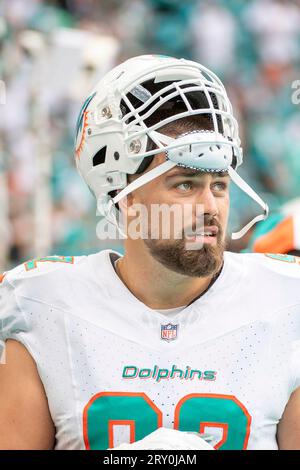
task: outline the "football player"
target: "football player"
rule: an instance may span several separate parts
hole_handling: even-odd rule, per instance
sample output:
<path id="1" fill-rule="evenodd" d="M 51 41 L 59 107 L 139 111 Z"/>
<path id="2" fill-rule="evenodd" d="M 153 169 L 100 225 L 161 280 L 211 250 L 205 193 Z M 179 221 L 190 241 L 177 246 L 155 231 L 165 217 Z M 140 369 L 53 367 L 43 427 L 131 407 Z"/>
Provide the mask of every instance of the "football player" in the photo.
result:
<path id="1" fill-rule="evenodd" d="M 216 449 L 300 449 L 300 260 L 292 256 L 230 253 L 225 250 L 229 210 L 229 181 L 236 184 L 260 205 L 263 211 L 232 237 L 237 238 L 257 221 L 267 217 L 268 207 L 237 173 L 242 157 L 237 123 L 225 90 L 218 77 L 200 64 L 182 59 L 149 55 L 133 58 L 118 66 L 103 78 L 86 100 L 78 117 L 75 155 L 78 169 L 96 198 L 98 210 L 124 237 L 125 255 L 108 249 L 88 256 L 54 256 L 30 260 L 1 276 L 0 319 L 3 363 L 0 367 L 0 449 L 78 449 L 137 448 L 166 448 L 164 436 L 158 429 L 167 427 L 169 449 L 173 446 L 169 431 L 173 430 L 177 448 L 203 448 L 189 439 L 189 432 L 210 436 L 210 446 Z M 169 216 L 151 210 L 157 207 L 174 208 Z M 172 230 L 164 237 L 167 220 Z"/>

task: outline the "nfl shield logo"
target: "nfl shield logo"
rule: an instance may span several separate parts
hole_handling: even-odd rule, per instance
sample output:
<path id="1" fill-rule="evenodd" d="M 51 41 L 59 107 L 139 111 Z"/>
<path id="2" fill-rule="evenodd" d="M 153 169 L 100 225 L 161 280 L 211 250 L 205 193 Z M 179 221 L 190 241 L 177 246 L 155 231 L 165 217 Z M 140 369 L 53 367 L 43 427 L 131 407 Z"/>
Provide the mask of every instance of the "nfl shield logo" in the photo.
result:
<path id="1" fill-rule="evenodd" d="M 178 327 L 178 325 L 174 325 L 170 323 L 166 324 L 168 325 L 161 325 L 161 338 L 162 340 L 171 341 L 177 339 Z"/>

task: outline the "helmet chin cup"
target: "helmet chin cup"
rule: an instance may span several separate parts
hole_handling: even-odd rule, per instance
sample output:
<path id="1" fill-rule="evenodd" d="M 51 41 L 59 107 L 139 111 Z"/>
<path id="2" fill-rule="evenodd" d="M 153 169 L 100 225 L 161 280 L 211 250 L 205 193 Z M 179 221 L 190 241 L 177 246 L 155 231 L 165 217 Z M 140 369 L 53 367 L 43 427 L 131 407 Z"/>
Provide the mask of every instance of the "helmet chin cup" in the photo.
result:
<path id="1" fill-rule="evenodd" d="M 173 140 L 173 144 L 177 147 L 169 148 L 166 152 L 167 158 L 178 165 L 189 168 L 198 169 L 202 171 L 213 172 L 223 172 L 227 171 L 232 162 L 233 149 L 231 142 L 224 138 L 222 134 L 212 131 L 203 131 L 194 131 L 184 134 Z"/>

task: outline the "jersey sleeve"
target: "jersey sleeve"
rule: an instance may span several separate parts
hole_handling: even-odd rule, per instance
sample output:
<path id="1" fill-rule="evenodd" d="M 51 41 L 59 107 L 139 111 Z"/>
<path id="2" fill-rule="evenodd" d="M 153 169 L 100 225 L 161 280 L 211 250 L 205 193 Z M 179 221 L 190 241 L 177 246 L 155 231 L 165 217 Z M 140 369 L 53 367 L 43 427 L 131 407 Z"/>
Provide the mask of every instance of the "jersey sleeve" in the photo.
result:
<path id="1" fill-rule="evenodd" d="M 38 299 L 47 302 L 52 295 L 52 291 L 58 292 L 57 281 L 57 274 L 63 266 L 73 267 L 75 260 L 73 256 L 59 256 L 56 255 L 33 259 L 25 262 L 8 271 L 0 276 L 0 355 L 3 350 L 6 339 L 15 339 L 27 346 L 25 333 L 29 332 L 31 328 L 31 315 L 27 308 L 21 307 L 24 303 L 24 299 Z M 63 295 L 58 295 L 58 302 L 63 299 Z M 77 257 L 79 259 L 84 257 Z"/>
<path id="2" fill-rule="evenodd" d="M 2 357 L 5 341 L 8 339 L 20 339 L 19 336 L 22 332 L 28 331 L 29 326 L 28 324 L 28 320 L 22 311 L 17 298 L 15 287 L 10 283 L 8 274 L 2 277 L 2 281 L 0 283 L 0 357 Z"/>
<path id="3" fill-rule="evenodd" d="M 73 256 L 59 256 L 55 255 L 53 256 L 33 259 L 21 264 L 6 272 L 0 276 L 0 347 L 3 351 L 4 343 L 7 339 L 15 339 L 21 342 L 28 347 L 26 340 L 26 333 L 31 332 L 34 312 L 28 309 L 28 300 L 35 300 L 43 302 L 47 304 L 51 302 L 62 305 L 64 297 L 63 292 L 65 286 L 59 273 L 65 267 L 73 268 L 75 261 Z M 78 257 L 79 260 L 84 257 Z"/>

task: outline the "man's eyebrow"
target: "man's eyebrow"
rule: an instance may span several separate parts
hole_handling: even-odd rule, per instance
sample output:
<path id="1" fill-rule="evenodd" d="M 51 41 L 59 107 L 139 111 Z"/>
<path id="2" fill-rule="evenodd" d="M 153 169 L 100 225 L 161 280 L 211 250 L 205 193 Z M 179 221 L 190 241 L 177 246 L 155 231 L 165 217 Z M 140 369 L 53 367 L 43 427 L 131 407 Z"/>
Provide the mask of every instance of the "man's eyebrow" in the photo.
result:
<path id="1" fill-rule="evenodd" d="M 166 178 L 167 179 L 175 177 L 193 177 L 202 176 L 206 174 L 207 172 L 191 169 L 178 169 L 172 173 L 167 175 Z M 229 176 L 228 172 L 224 172 L 209 172 L 207 173 L 214 175 L 212 176 L 216 178 L 225 177 Z"/>

